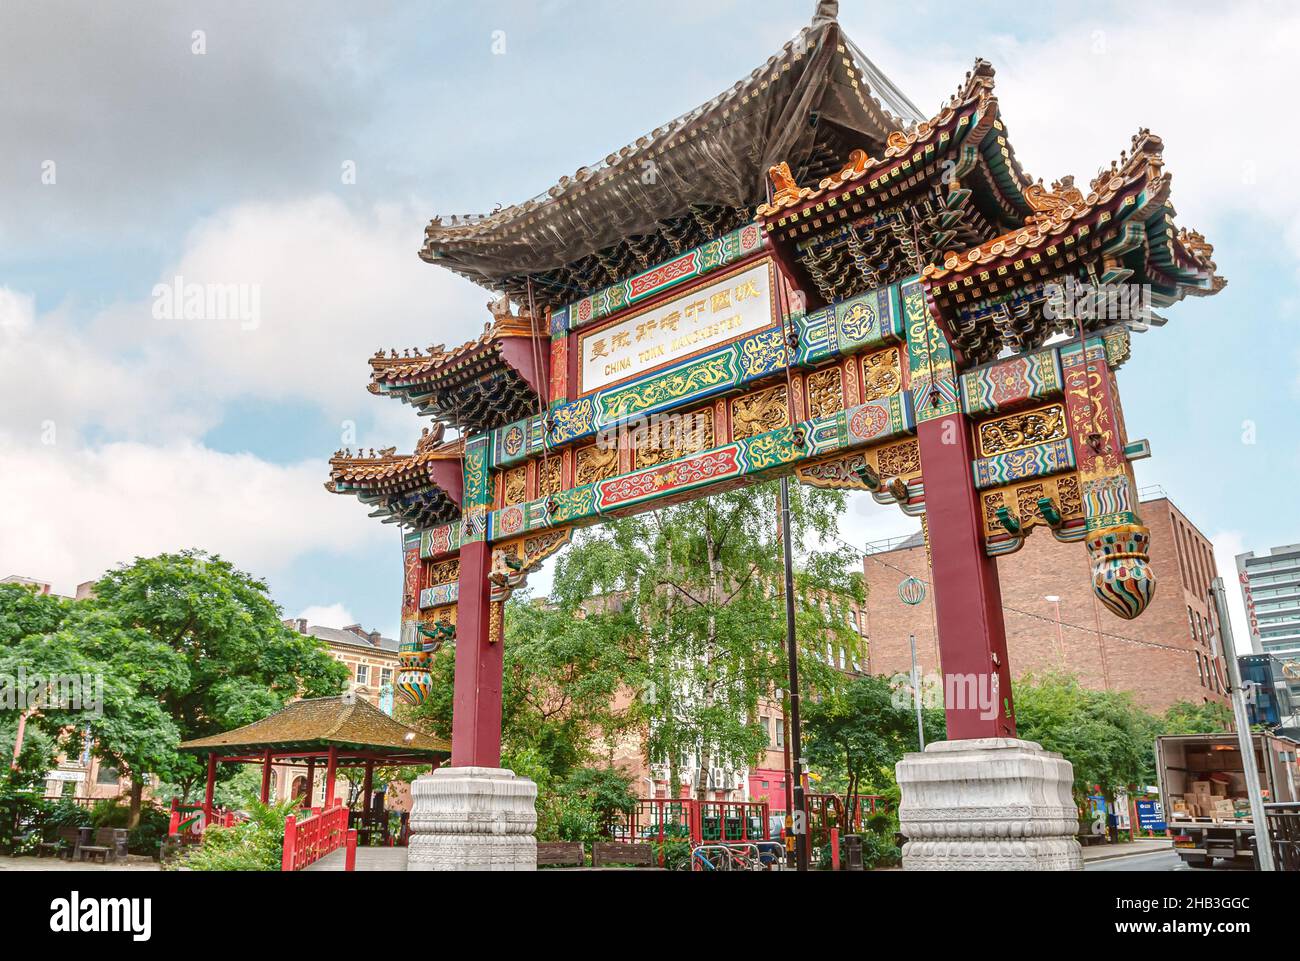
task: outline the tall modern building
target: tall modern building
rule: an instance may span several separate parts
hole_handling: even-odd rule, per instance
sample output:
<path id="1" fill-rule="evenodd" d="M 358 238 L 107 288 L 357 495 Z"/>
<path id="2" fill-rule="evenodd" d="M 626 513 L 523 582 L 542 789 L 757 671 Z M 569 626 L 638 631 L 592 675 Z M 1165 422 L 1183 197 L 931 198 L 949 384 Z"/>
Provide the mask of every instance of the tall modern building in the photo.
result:
<path id="1" fill-rule="evenodd" d="M 1300 699 L 1300 543 L 1275 547 L 1263 555 L 1249 552 L 1236 556 L 1238 578 L 1246 611 L 1252 649 L 1255 653 L 1270 654 L 1279 660 L 1293 700 Z"/>

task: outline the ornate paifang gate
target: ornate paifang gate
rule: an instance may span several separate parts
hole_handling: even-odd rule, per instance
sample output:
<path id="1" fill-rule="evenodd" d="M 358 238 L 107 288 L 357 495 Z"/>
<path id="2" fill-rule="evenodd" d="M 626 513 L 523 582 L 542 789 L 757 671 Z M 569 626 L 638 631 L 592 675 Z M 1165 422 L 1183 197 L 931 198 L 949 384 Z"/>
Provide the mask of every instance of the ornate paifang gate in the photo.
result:
<path id="1" fill-rule="evenodd" d="M 651 158 L 668 170 L 676 153 L 758 136 L 732 108 L 752 97 L 752 112 L 787 102 L 793 86 L 844 70 L 858 89 L 860 68 L 833 54 L 843 37 L 834 21 L 819 23 L 737 90 L 553 188 L 549 196 L 466 223 L 431 223 L 422 256 L 506 293 L 483 335 L 459 347 L 375 354 L 370 388 L 460 429 L 464 441 L 443 442 L 441 422 L 408 457 L 338 453 L 331 461 L 330 490 L 354 494 L 406 529 L 400 694 L 417 702 L 429 691 L 428 657 L 443 639 L 456 638 L 452 765 L 495 768 L 500 762 L 502 606 L 511 591 L 579 527 L 793 473 L 805 484 L 860 489 L 923 520 L 927 535 L 944 675 L 997 691 L 995 713 L 956 697 L 945 705 L 950 739 L 1015 735 L 996 557 L 1018 549 L 1035 527 L 1090 552 L 1097 596 L 1118 617 L 1138 617 L 1155 591 L 1130 463 L 1149 451 L 1125 432 L 1114 373 L 1128 356 L 1131 337 L 1117 306 L 1165 304 L 1222 288 L 1204 238 L 1174 229 L 1159 139 L 1145 132 L 1083 192 L 1068 177 L 1047 189 L 1025 176 L 1006 141 L 989 66 L 979 61 L 957 93 L 931 121 L 906 126 L 857 93 L 858 129 L 869 130 L 854 149 L 833 124 L 799 149 L 801 186 L 785 164 L 770 163 L 771 188 L 752 178 L 749 204 L 692 204 L 693 197 L 645 190 L 651 223 L 586 256 L 551 256 L 563 269 L 526 265 L 558 225 L 608 241 L 603 210 Z"/>

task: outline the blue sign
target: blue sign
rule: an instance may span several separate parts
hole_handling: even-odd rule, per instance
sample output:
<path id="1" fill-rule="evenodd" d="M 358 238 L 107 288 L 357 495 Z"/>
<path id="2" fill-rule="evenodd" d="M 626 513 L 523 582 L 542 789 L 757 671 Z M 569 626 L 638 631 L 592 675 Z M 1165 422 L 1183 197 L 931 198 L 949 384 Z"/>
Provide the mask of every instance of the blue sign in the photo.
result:
<path id="1" fill-rule="evenodd" d="M 1160 803 L 1155 800 L 1148 799 L 1146 800 L 1136 800 L 1135 803 L 1139 825 L 1142 829 L 1157 832 L 1162 832 L 1166 830 L 1166 825 Z"/>

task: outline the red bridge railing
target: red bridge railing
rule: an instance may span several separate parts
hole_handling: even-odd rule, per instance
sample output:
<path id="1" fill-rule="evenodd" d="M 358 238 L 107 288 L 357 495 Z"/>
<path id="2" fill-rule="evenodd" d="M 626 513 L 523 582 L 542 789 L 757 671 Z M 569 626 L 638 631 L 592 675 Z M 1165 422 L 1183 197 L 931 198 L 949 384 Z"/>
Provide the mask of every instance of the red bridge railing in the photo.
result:
<path id="1" fill-rule="evenodd" d="M 281 870 L 285 872 L 301 870 L 318 861 L 339 848 L 346 846 L 345 870 L 350 871 L 355 868 L 356 831 L 348 828 L 349 809 L 335 800 L 329 808 L 313 808 L 308 816 L 302 818 L 292 815 L 286 818 Z"/>
<path id="2" fill-rule="evenodd" d="M 202 839 L 203 833 L 207 826 L 230 827 L 244 819 L 234 812 L 215 808 L 209 812 L 205 811 L 204 804 L 182 804 L 174 797 L 171 803 L 168 836 L 175 838 L 181 843 L 199 843 Z"/>

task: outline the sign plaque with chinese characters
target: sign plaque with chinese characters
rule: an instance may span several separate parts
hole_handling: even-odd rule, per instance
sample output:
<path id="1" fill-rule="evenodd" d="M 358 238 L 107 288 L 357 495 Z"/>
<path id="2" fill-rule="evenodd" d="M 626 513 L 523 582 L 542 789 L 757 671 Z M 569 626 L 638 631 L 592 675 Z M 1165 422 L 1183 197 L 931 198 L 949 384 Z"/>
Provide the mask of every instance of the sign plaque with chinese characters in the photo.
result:
<path id="1" fill-rule="evenodd" d="M 655 306 L 629 315 L 613 324 L 579 337 L 581 392 L 586 393 L 659 368 L 721 345 L 777 323 L 774 270 L 769 259 L 730 273 Z"/>

